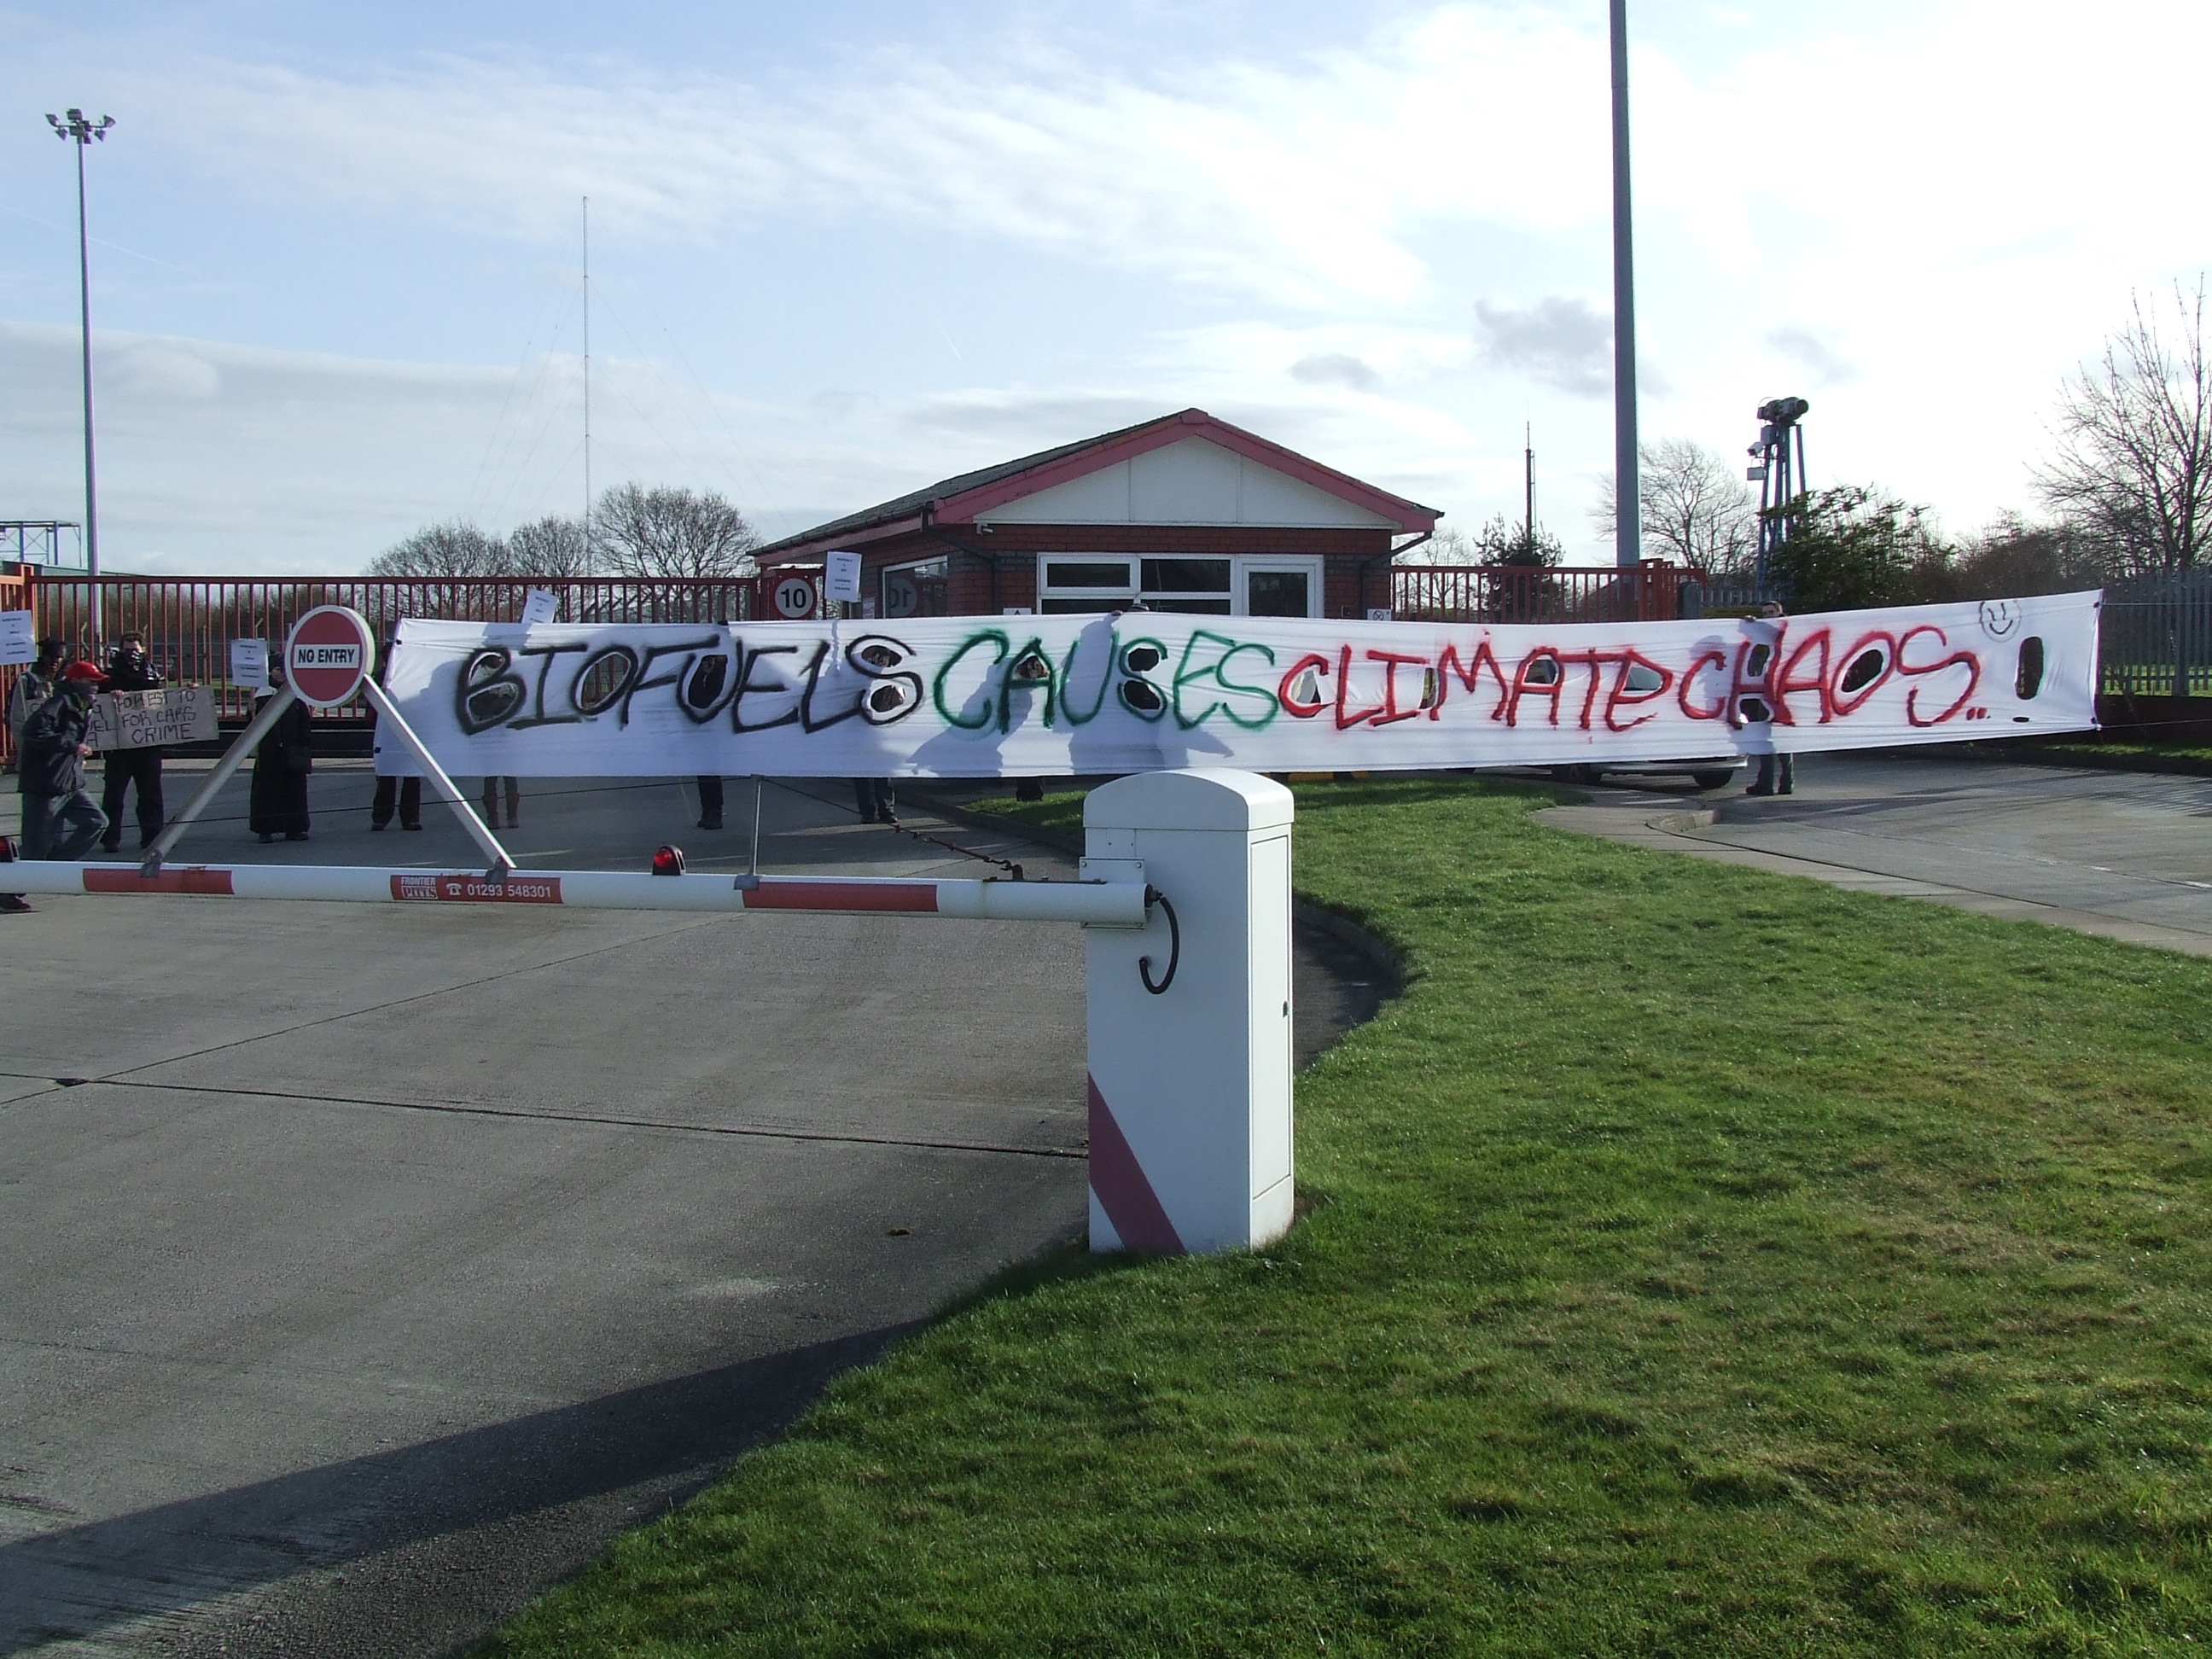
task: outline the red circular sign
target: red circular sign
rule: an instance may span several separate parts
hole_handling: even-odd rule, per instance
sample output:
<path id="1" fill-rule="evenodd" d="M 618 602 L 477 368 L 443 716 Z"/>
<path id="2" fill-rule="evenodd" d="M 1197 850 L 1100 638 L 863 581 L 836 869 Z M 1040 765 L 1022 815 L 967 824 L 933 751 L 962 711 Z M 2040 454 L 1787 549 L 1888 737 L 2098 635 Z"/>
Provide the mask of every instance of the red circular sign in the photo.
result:
<path id="1" fill-rule="evenodd" d="M 308 611 L 294 628 L 284 649 L 284 672 L 301 700 L 317 708 L 335 708 L 352 699 L 375 666 L 374 642 L 368 623 L 358 613 L 345 606 L 325 605 Z"/>

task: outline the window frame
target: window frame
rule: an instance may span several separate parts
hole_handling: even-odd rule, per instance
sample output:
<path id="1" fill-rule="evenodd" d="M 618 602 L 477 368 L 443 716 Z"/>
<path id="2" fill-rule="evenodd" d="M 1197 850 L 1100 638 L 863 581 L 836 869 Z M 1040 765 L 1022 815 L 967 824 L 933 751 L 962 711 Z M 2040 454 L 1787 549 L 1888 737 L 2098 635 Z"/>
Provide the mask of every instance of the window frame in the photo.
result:
<path id="1" fill-rule="evenodd" d="M 894 617 L 890 610 L 890 583 L 894 575 L 920 571 L 936 567 L 942 572 L 941 579 L 946 585 L 947 610 L 937 614 L 949 615 L 951 563 L 949 554 L 937 554 L 926 558 L 880 567 L 878 573 L 878 616 L 884 619 L 902 621 L 927 617 L 931 614 L 919 608 L 902 616 Z"/>
<path id="2" fill-rule="evenodd" d="M 1068 551 L 1040 552 L 1036 556 L 1035 579 L 1037 611 L 1047 614 L 1051 601 L 1095 601 L 1097 612 L 1129 608 L 1141 595 L 1150 603 L 1158 599 L 1205 601 L 1224 598 L 1218 591 L 1144 594 L 1142 566 L 1146 560 L 1224 560 L 1230 564 L 1229 616 L 1249 617 L 1249 575 L 1254 573 L 1299 572 L 1308 576 L 1308 619 L 1325 616 L 1326 560 L 1320 555 L 1231 555 L 1194 550 L 1151 551 L 1138 553 Z M 1128 577 L 1124 586 L 1052 586 L 1047 571 L 1055 564 L 1102 564 L 1119 563 Z M 1096 612 L 1052 610 L 1049 614 L 1092 614 Z"/>

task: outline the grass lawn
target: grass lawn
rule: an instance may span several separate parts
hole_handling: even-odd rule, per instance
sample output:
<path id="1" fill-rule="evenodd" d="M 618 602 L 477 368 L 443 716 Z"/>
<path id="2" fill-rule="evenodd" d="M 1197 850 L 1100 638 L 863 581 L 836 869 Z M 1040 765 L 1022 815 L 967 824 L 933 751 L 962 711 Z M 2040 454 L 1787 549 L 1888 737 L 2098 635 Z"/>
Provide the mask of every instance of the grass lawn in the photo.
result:
<path id="1" fill-rule="evenodd" d="M 1415 973 L 1405 995 L 1300 1078 L 1299 1179 L 1318 1207 L 1263 1256 L 1039 1263 L 833 1391 L 791 1435 L 512 1623 L 495 1655 L 2056 1655 L 2212 1652 L 2212 963 L 1551 832 L 1527 817 L 1547 793 L 1493 782 L 1384 780 L 1300 787 L 1297 884 L 1398 943 Z"/>

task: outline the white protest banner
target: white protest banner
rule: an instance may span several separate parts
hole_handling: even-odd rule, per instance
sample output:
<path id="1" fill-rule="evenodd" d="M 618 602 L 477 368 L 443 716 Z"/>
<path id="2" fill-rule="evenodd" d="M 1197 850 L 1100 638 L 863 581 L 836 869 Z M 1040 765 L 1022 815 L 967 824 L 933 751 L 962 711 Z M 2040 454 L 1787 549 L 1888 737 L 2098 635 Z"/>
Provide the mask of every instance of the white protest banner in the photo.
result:
<path id="1" fill-rule="evenodd" d="M 100 694 L 94 698 L 86 741 L 102 752 L 215 739 L 218 732 L 216 700 L 210 687 L 185 686 L 141 691 Z"/>
<path id="2" fill-rule="evenodd" d="M 33 613 L 28 611 L 0 611 L 0 666 L 31 665 L 36 660 L 35 624 Z"/>
<path id="3" fill-rule="evenodd" d="M 1223 766 L 1266 771 L 1427 769 L 1680 759 L 2051 733 L 2094 726 L 2100 594 L 2081 594 L 1764 619 L 1560 625 L 1342 622 L 1163 614 L 914 618 L 833 629 L 821 623 L 550 625 L 518 643 L 511 627 L 422 620 L 401 623 L 389 691 L 444 767 L 461 775 L 991 777 Z"/>
<path id="4" fill-rule="evenodd" d="M 235 685 L 257 690 L 268 690 L 270 685 L 268 676 L 269 647 L 265 639 L 233 639 L 229 643 L 229 681 Z"/>
<path id="5" fill-rule="evenodd" d="M 560 608 L 559 594 L 551 590 L 533 587 L 527 591 L 520 617 L 521 625 L 527 629 L 552 622 L 557 618 Z"/>

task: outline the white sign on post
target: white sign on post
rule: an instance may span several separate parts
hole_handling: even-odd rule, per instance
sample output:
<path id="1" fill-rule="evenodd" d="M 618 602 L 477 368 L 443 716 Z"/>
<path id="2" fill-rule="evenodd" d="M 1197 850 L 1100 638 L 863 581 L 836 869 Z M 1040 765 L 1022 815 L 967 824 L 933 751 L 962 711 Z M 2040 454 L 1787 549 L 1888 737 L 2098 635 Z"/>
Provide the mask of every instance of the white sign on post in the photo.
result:
<path id="1" fill-rule="evenodd" d="M 848 551 L 833 551 L 826 555 L 824 577 L 824 597 L 830 601 L 858 603 L 861 597 L 861 555 Z"/>
<path id="2" fill-rule="evenodd" d="M 560 609 L 560 598 L 555 591 L 541 588 L 531 588 L 527 592 L 521 613 L 521 624 L 526 629 L 547 624 L 557 620 Z"/>
<path id="3" fill-rule="evenodd" d="M 229 642 L 229 680 L 234 685 L 253 690 L 268 690 L 270 686 L 268 673 L 269 648 L 266 640 L 257 639 L 234 639 Z"/>
<path id="4" fill-rule="evenodd" d="M 36 660 L 35 629 L 33 613 L 28 611 L 0 611 L 0 666 L 30 665 Z"/>

